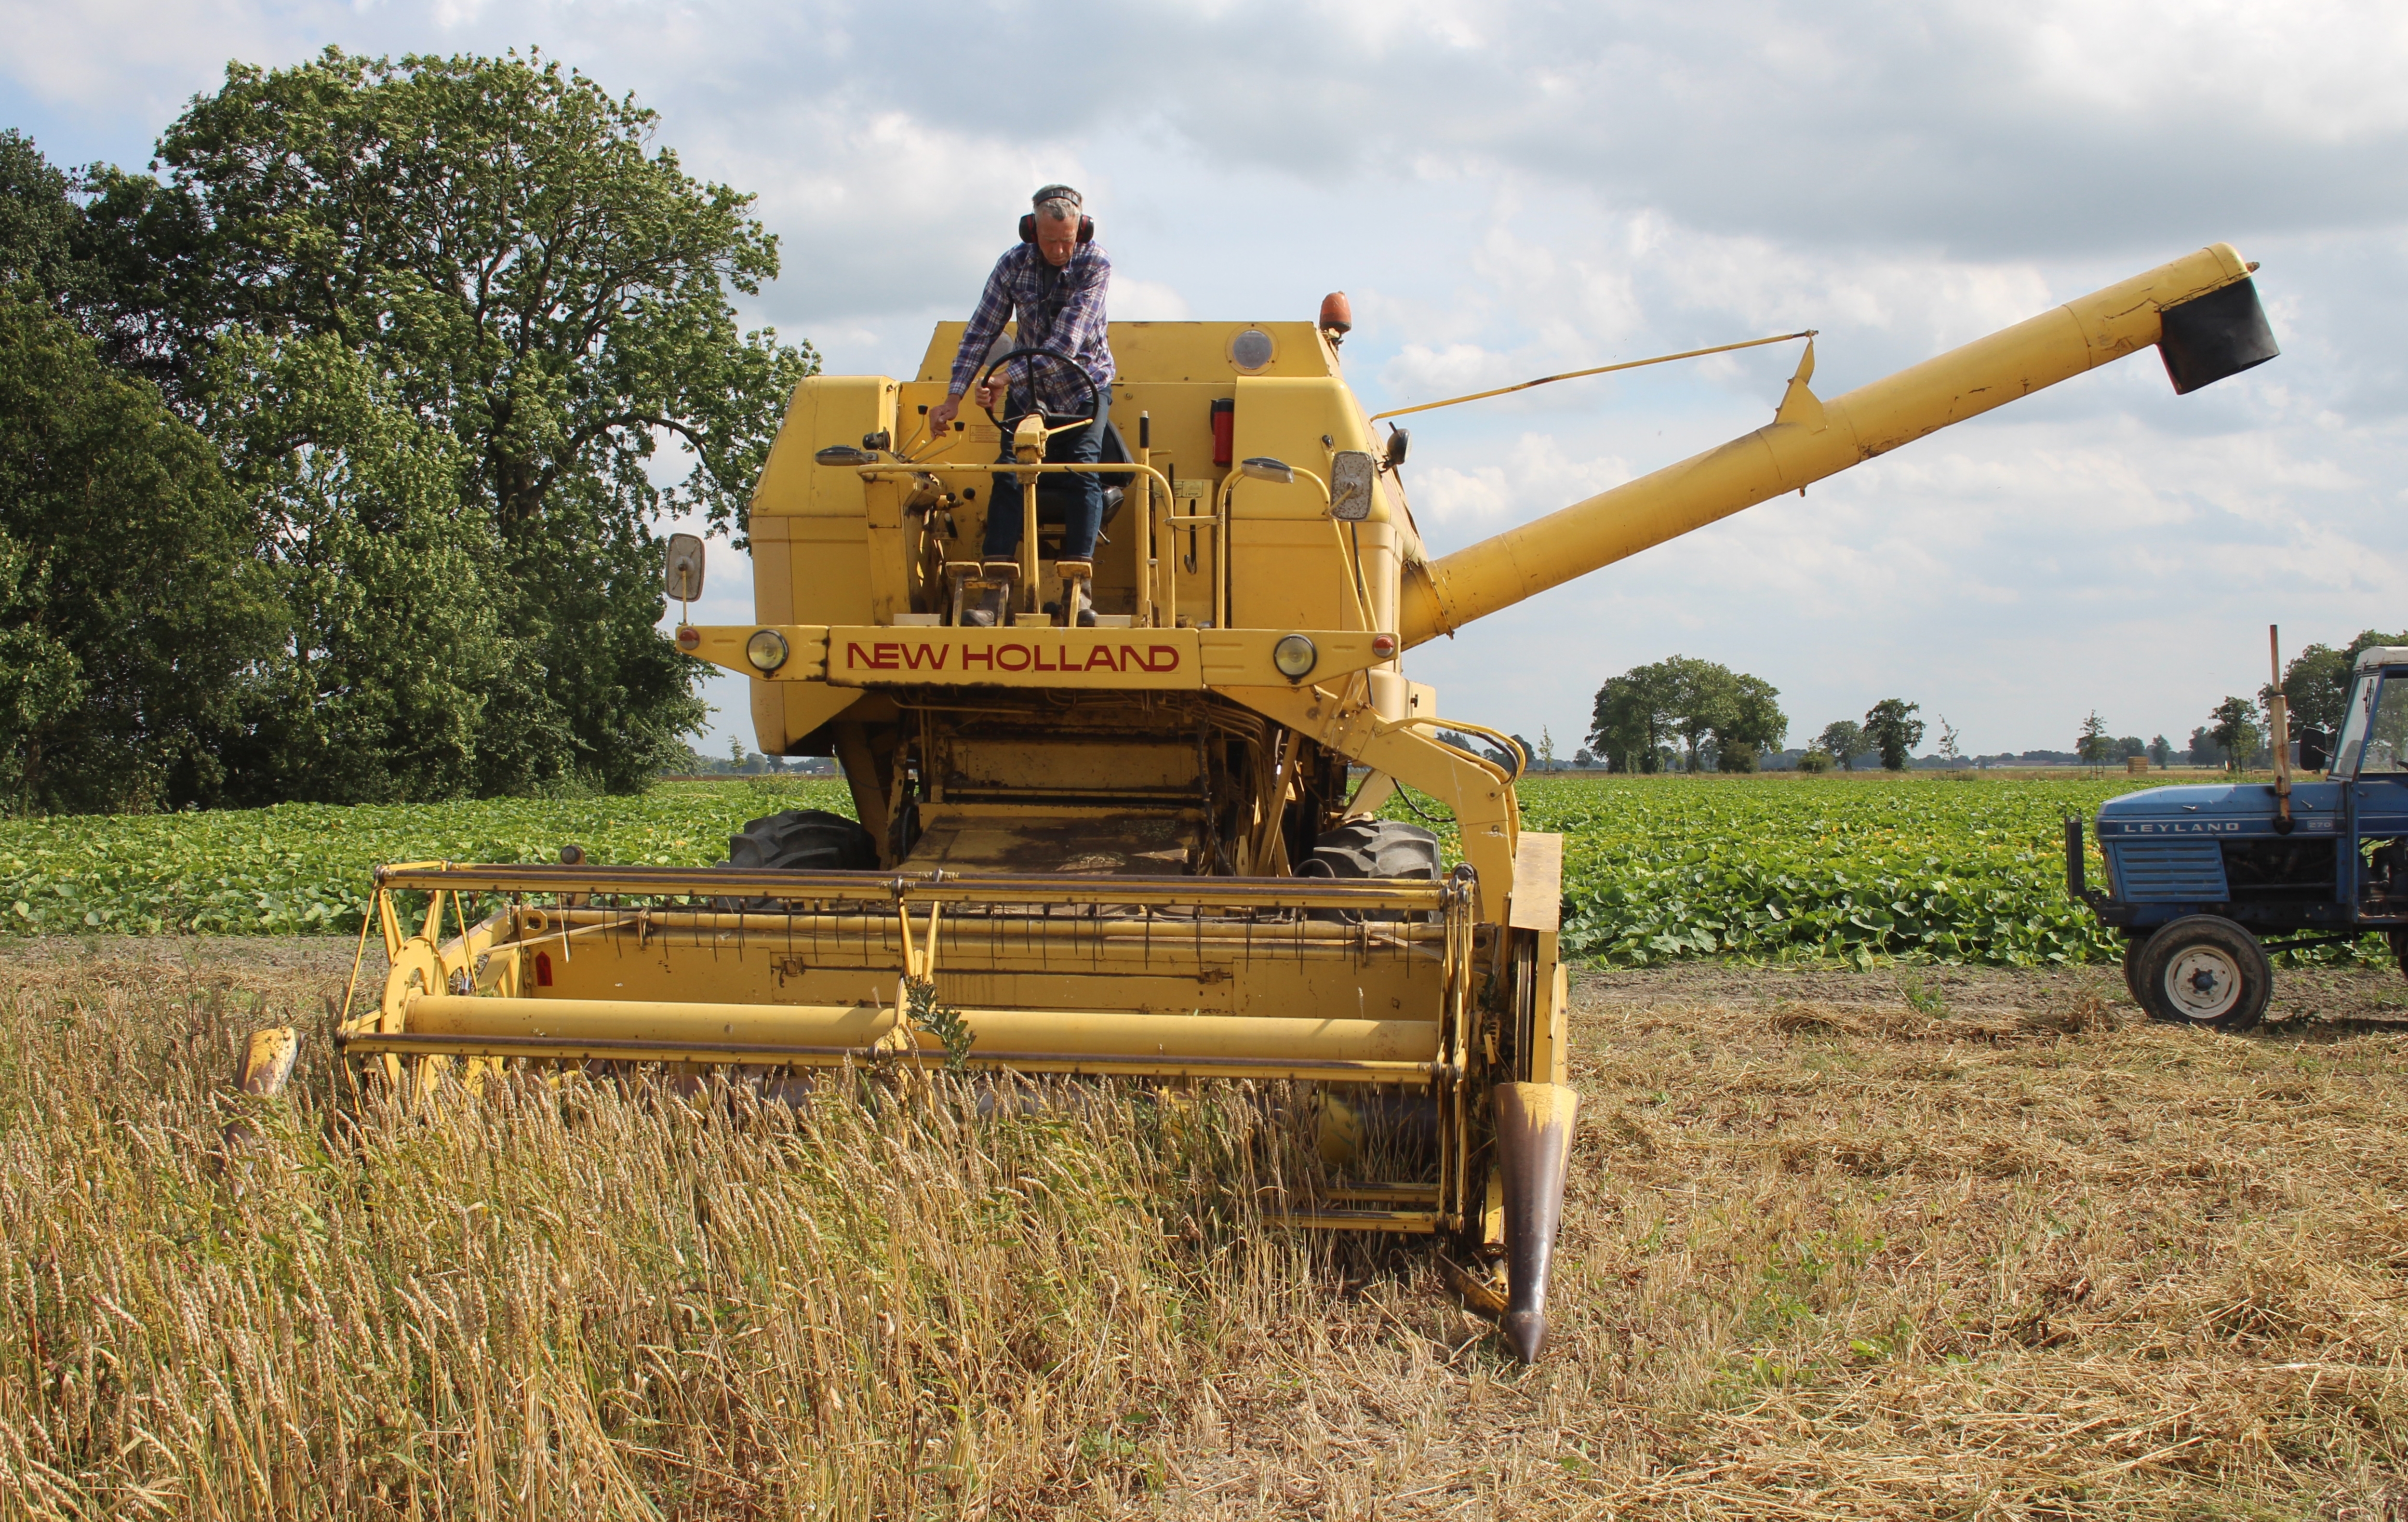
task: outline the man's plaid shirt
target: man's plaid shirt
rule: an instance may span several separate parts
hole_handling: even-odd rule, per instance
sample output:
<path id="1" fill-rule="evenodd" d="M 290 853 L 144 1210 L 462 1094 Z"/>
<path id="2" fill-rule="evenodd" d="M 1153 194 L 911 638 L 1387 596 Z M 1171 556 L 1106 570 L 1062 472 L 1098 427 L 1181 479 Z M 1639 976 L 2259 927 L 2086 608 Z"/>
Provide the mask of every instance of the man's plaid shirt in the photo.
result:
<path id="1" fill-rule="evenodd" d="M 1107 341 L 1106 296 L 1111 266 L 1103 249 L 1092 243 L 1078 248 L 1068 265 L 1059 270 L 1047 264 L 1037 245 L 1024 242 L 1008 251 L 996 264 L 969 323 L 952 371 L 950 390 L 954 395 L 969 393 L 996 337 L 1008 320 L 1017 317 L 1017 337 L 1009 347 L 1041 348 L 1066 356 L 1100 387 L 1108 385 L 1116 372 Z M 1061 363 L 1025 360 L 1012 363 L 1014 399 L 1026 397 L 1032 380 L 1044 410 L 1058 414 L 1083 413 L 1090 404 L 1087 392 Z"/>

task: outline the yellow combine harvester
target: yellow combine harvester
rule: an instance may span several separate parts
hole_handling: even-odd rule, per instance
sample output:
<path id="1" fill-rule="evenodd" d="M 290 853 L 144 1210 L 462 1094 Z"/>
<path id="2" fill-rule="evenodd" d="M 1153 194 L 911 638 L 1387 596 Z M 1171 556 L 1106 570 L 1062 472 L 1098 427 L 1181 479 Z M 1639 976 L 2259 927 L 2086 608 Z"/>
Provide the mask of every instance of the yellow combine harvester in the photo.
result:
<path id="1" fill-rule="evenodd" d="M 1290 1203 L 1290 1218 L 1314 1226 L 1452 1236 L 1469 1260 L 1502 1264 L 1495 1302 L 1515 1352 L 1534 1359 L 1573 1128 L 1558 939 L 1559 840 L 1520 828 L 1514 767 L 1441 742 L 1440 728 L 1498 738 L 1405 676 L 1406 651 L 1534 594 L 2120 356 L 2161 342 L 2178 390 L 2203 384 L 2274 352 L 2244 262 L 2219 244 L 1828 402 L 1811 392 L 1812 341 L 1771 423 L 1743 438 L 1447 556 L 1427 556 L 1398 480 L 1405 436 L 1376 437 L 1339 363 L 1344 322 L 1114 323 L 1114 430 L 1128 445 L 1099 467 L 1024 464 L 1015 500 L 992 501 L 998 450 L 1040 461 L 1042 430 L 975 424 L 927 437 L 961 325 L 940 325 L 915 379 L 814 377 L 798 387 L 751 507 L 757 623 L 677 629 L 682 650 L 748 677 L 764 753 L 837 758 L 858 819 L 805 811 L 752 823 L 721 869 L 422 863 L 381 869 L 376 907 L 392 969 L 378 1007 L 339 1027 L 353 1070 L 469 1074 L 509 1065 L 706 1065 L 775 1093 L 807 1089 L 819 1070 L 950 1059 L 972 1070 L 1312 1084 L 1337 1182 Z M 1098 559 L 1040 579 L 1049 478 L 1088 467 L 1117 477 Z M 985 627 L 959 615 L 998 575 L 968 556 L 993 510 L 1025 515 L 1010 614 Z M 1398 785 L 1435 799 L 1459 823 L 1460 865 L 1446 870 L 1432 832 L 1373 817 Z M 672 548 L 670 596 L 699 594 L 700 544 Z M 1351 1142 L 1384 1130 L 1384 1168 L 1348 1162 Z"/>

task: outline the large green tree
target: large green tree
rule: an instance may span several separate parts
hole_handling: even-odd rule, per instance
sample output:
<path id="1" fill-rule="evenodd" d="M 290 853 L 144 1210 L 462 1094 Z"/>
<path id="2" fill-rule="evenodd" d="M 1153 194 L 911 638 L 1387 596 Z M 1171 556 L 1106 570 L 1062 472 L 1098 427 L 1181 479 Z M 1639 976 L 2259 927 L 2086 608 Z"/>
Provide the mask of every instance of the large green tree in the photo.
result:
<path id="1" fill-rule="evenodd" d="M 2249 698 L 2229 696 L 2212 712 L 2208 733 L 2224 753 L 2225 764 L 2233 771 L 2244 771 L 2264 739 L 2258 725 L 2258 711 Z"/>
<path id="2" fill-rule="evenodd" d="M 1596 695 L 1588 743 L 1612 770 L 1652 773 L 1659 769 L 1661 751 L 1670 742 L 1670 696 L 1659 667 L 1643 666 L 1605 681 Z"/>
<path id="3" fill-rule="evenodd" d="M 1846 769 L 1854 770 L 1856 759 L 1870 752 L 1861 726 L 1854 721 L 1841 720 L 1827 725 L 1817 737 L 1815 742 L 1822 750 Z"/>
<path id="4" fill-rule="evenodd" d="M 2100 715 L 2093 709 L 2083 723 L 2077 735 L 2075 752 L 2079 758 L 2095 770 L 2102 767 L 2109 758 L 2114 743 Z"/>
<path id="5" fill-rule="evenodd" d="M 652 524 L 664 510 L 696 510 L 740 535 L 745 501 L 794 383 L 816 366 L 811 351 L 738 329 L 731 294 L 752 294 L 778 270 L 775 240 L 750 213 L 750 196 L 686 176 L 673 152 L 653 147 L 654 113 L 540 57 L 360 59 L 331 50 L 312 63 L 284 71 L 231 65 L 222 91 L 195 100 L 158 144 L 164 178 L 101 172 L 82 232 L 109 293 L 101 320 L 120 352 L 147 366 L 188 410 L 280 385 L 273 367 L 240 373 L 310 339 L 350 354 L 380 415 L 408 419 L 447 438 L 459 503 L 483 519 L 492 547 L 479 597 L 509 642 L 461 760 L 480 792 L 517 791 L 579 778 L 614 789 L 639 786 L 702 716 L 692 666 L 653 629 L 662 607 Z M 394 554 L 394 574 L 424 582 L 427 570 Z M 240 335 L 269 346 L 244 352 L 225 342 Z"/>
<path id="6" fill-rule="evenodd" d="M 1787 720 L 1777 706 L 1778 690 L 1763 680 L 1703 659 L 1676 655 L 1608 680 L 1595 696 L 1591 744 L 1624 769 L 1656 770 L 1660 749 L 1677 742 L 1688 771 L 1701 770 L 1709 748 L 1721 770 L 1752 771 L 1762 750 L 1778 747 L 1786 734 Z"/>
<path id="7" fill-rule="evenodd" d="M 1789 721 L 1777 705 L 1778 690 L 1760 678 L 1745 673 L 1732 673 L 1728 692 L 1715 725 L 1717 765 L 1723 771 L 1750 772 L 1756 770 L 1763 753 L 1779 749 L 1785 739 Z"/>
<path id="8" fill-rule="evenodd" d="M 71 177 L 49 162 L 33 140 L 14 129 L 0 129 L 0 280 L 12 282 L 46 304 L 66 308 L 91 289 L 94 275 L 77 252 L 82 216 Z"/>
<path id="9" fill-rule="evenodd" d="M 252 553 L 258 527 L 208 439 L 169 412 L 153 388 L 109 366 L 88 338 L 52 310 L 46 291 L 22 280 L 0 288 L 0 785 L 18 810 L 114 811 L 218 802 L 226 797 L 225 754 L 239 742 L 277 659 L 283 617 L 267 573 Z"/>
<path id="10" fill-rule="evenodd" d="M 1923 722 L 1912 716 L 1919 711 L 1919 705 L 1896 698 L 1879 700 L 1866 714 L 1861 730 L 1864 742 L 1879 753 L 1884 768 L 1895 771 L 1906 769 L 1912 758 L 1913 748 L 1921 742 L 1927 728 Z"/>
<path id="11" fill-rule="evenodd" d="M 2408 643 L 2408 633 L 2387 634 L 2368 628 L 2340 650 L 2317 642 L 2301 649 L 2285 669 L 2282 685 L 2292 727 L 2315 726 L 2336 734 L 2343 721 L 2355 661 L 2359 652 L 2372 647 Z M 2271 683 L 2258 690 L 2259 704 L 2263 708 L 2274 690 Z"/>
<path id="12" fill-rule="evenodd" d="M 496 702 L 523 701 L 524 642 L 498 625 L 494 577 L 498 544 L 489 519 L 462 506 L 456 445 L 449 435 L 383 399 L 378 377 L 353 353 L 321 335 L 280 344 L 239 335 L 224 340 L 215 363 L 227 380 L 208 393 L 205 418 L 243 493 L 266 527 L 260 555 L 272 571 L 289 632 L 254 725 L 229 756 L 233 793 L 249 801 L 387 802 L 459 796 L 475 787 L 480 743 Z"/>

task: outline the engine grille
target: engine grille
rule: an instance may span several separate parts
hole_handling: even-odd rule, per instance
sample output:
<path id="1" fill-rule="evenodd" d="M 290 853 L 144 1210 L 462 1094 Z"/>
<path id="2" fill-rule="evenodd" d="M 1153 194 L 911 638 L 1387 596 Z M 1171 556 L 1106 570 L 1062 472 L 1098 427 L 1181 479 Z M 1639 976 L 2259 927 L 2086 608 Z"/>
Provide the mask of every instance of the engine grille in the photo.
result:
<path id="1" fill-rule="evenodd" d="M 2107 848 L 2118 899 L 2128 902 L 2223 902 L 2229 897 L 2219 843 L 2211 840 L 2118 842 Z"/>

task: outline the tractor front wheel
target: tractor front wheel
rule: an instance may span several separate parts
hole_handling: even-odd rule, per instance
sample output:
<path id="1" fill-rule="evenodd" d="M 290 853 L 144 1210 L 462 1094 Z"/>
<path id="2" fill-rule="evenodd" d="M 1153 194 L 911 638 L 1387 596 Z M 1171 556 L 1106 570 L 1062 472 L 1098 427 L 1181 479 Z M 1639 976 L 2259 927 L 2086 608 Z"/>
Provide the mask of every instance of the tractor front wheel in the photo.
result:
<path id="1" fill-rule="evenodd" d="M 2142 961 L 2150 939 L 2145 934 L 2128 937 L 2123 959 L 2123 970 L 2128 991 L 2135 1003 L 2153 1018 L 2157 1017 L 2144 993 L 2141 976 Z"/>
<path id="2" fill-rule="evenodd" d="M 2138 993 L 2142 1006 L 2152 1018 L 2234 1032 L 2254 1028 L 2261 1019 L 2272 993 L 2272 964 L 2255 937 L 2240 925 L 2214 915 L 2191 915 L 2170 923 L 2148 938 L 2138 959 Z"/>

